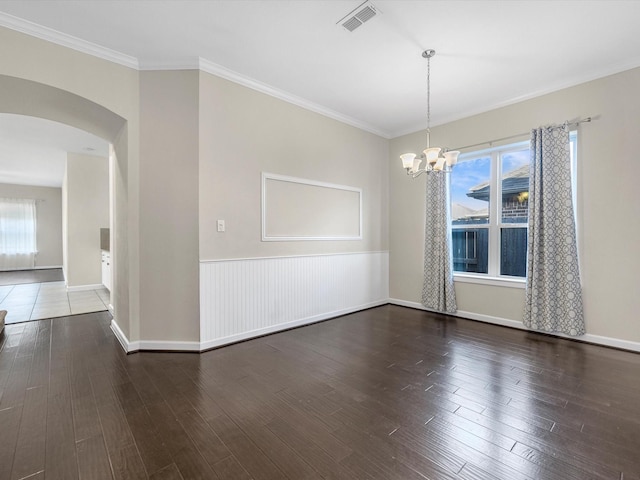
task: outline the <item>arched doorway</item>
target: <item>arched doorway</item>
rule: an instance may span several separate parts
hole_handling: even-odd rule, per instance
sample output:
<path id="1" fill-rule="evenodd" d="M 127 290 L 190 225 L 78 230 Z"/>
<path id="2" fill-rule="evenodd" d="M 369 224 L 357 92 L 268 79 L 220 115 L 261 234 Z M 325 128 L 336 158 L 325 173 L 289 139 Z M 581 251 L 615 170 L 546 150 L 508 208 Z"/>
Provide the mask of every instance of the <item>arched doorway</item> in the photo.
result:
<path id="1" fill-rule="evenodd" d="M 111 194 L 113 199 L 113 209 L 112 258 L 114 285 L 111 295 L 111 301 L 114 308 L 114 315 L 123 334 L 131 339 L 129 290 L 130 286 L 129 271 L 129 202 L 128 193 L 129 179 L 128 156 L 128 124 L 126 119 L 106 108 L 92 101 L 64 90 L 36 82 L 6 75 L 0 75 L 0 112 L 37 117 L 55 121 L 84 130 L 104 139 L 113 145 L 112 177 L 113 181 Z"/>

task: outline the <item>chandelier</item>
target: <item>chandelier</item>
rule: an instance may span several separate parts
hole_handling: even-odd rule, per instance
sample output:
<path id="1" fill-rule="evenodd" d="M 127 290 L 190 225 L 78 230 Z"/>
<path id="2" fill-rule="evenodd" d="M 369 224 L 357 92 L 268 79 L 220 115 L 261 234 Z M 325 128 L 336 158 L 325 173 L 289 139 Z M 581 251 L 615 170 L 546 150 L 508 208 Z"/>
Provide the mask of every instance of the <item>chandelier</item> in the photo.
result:
<path id="1" fill-rule="evenodd" d="M 403 167 L 412 178 L 416 178 L 423 173 L 438 172 L 450 172 L 452 168 L 457 162 L 459 151 L 448 151 L 439 147 L 430 147 L 430 140 L 430 64 L 431 58 L 437 53 L 432 49 L 422 52 L 422 57 L 427 58 L 427 122 L 426 139 L 427 147 L 420 156 L 413 153 L 407 153 L 400 155 Z M 421 170 L 420 165 L 423 160 L 425 160 L 425 166 Z"/>

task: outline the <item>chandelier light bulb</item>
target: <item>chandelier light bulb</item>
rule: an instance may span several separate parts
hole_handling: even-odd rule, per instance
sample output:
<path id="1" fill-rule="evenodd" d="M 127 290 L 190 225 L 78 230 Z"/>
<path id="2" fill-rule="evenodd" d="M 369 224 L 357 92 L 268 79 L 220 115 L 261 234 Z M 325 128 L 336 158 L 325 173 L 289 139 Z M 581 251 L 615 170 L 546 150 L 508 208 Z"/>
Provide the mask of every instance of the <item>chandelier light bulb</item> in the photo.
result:
<path id="1" fill-rule="evenodd" d="M 412 153 L 406 153 L 401 155 L 400 154 L 401 161 L 402 159 L 403 168 L 407 169 L 408 168 L 412 168 L 414 163 L 414 160 L 416 156 L 416 154 Z"/>

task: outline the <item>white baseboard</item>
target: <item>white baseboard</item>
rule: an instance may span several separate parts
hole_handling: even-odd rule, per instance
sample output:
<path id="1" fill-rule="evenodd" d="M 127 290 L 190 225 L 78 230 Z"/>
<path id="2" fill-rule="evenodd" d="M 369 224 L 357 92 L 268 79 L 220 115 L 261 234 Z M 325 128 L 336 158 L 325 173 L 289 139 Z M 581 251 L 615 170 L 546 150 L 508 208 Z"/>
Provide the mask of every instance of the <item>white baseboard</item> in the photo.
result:
<path id="1" fill-rule="evenodd" d="M 416 309 L 438 313 L 416 302 L 390 298 L 386 301 L 378 301 L 352 308 L 327 313 L 238 334 L 203 342 L 145 340 L 130 342 L 119 327 L 115 319 L 111 320 L 111 329 L 126 353 L 136 352 L 141 350 L 162 351 L 181 351 L 200 352 L 230 344 L 301 326 L 307 325 L 389 303 Z M 523 330 L 590 343 L 603 346 L 612 347 L 636 352 L 640 352 L 640 343 L 592 334 L 586 334 L 579 337 L 572 337 L 557 333 L 539 332 L 528 329 L 519 321 L 458 310 L 455 314 L 446 314 L 455 317 Z M 112 308 L 110 304 L 110 312 Z"/>
<path id="2" fill-rule="evenodd" d="M 147 341 L 143 340 L 139 341 L 129 341 L 125 334 L 122 331 L 114 318 L 111 322 L 110 327 L 122 347 L 126 353 L 132 353 L 140 351 L 147 351 L 151 350 L 156 351 L 187 351 L 200 352 L 201 350 L 199 342 L 181 341 Z"/>
<path id="3" fill-rule="evenodd" d="M 56 269 L 60 269 L 63 267 L 59 266 L 35 266 L 32 268 L 26 268 L 22 267 L 18 268 L 0 269 L 1 272 L 10 272 L 27 271 L 35 270 Z M 64 270 L 63 273 L 64 275 Z"/>
<path id="4" fill-rule="evenodd" d="M 93 284 L 91 285 L 66 286 L 67 291 L 68 292 L 77 292 L 81 291 L 98 290 L 103 288 L 105 287 L 101 284 Z"/>
<path id="5" fill-rule="evenodd" d="M 205 342 L 181 341 L 141 340 L 140 341 L 130 342 L 120 328 L 114 318 L 111 322 L 111 329 L 126 353 L 131 353 L 139 351 L 168 351 L 201 352 L 222 346 L 266 335 L 272 333 L 310 324 L 371 308 L 389 303 L 385 300 L 356 307 L 328 313 L 256 330 Z"/>
<path id="6" fill-rule="evenodd" d="M 129 342 L 129 341 L 116 322 L 114 317 L 111 322 L 110 327 L 114 334 L 117 339 L 126 353 L 134 352 L 139 350 L 139 342 Z"/>
<path id="7" fill-rule="evenodd" d="M 370 303 L 351 308 L 326 313 L 275 325 L 225 337 L 207 341 L 200 343 L 200 351 L 203 351 L 262 336 L 298 327 L 315 323 L 370 308 L 387 304 L 388 302 L 385 300 Z"/>
<path id="8" fill-rule="evenodd" d="M 574 337 L 558 333 L 552 333 L 528 329 L 519 321 L 459 310 L 455 313 L 446 315 L 472 320 L 529 331 L 535 333 L 540 333 L 548 335 L 600 345 L 638 352 L 640 352 L 640 342 L 629 341 L 615 338 L 596 335 L 587 333 L 581 336 Z M 390 298 L 388 303 L 401 306 L 428 311 L 435 311 L 427 308 L 419 303 Z"/>
<path id="9" fill-rule="evenodd" d="M 602 336 L 591 334 L 584 334 L 580 339 L 590 343 L 622 349 L 636 352 L 640 352 L 640 342 L 634 342 L 625 340 Z M 565 337 L 568 338 L 574 338 L 572 337 Z M 564 337 L 564 335 L 558 335 Z"/>
<path id="10" fill-rule="evenodd" d="M 149 340 L 140 340 L 142 341 L 136 342 L 139 346 L 138 350 L 143 351 L 161 351 L 194 352 L 201 352 L 201 346 L 200 342 L 186 341 L 171 341 Z"/>

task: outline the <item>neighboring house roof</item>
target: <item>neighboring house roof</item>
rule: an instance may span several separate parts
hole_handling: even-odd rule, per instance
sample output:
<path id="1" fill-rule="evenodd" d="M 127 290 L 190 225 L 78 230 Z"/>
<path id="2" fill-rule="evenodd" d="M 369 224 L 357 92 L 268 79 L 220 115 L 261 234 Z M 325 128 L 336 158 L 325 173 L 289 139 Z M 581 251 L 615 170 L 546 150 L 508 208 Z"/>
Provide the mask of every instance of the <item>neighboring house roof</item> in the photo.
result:
<path id="1" fill-rule="evenodd" d="M 523 192 L 527 192 L 529 188 L 529 165 L 524 165 L 516 169 L 506 173 L 502 178 L 502 196 L 509 196 Z M 485 182 L 470 188 L 467 196 L 478 200 L 489 201 L 490 182 Z"/>
<path id="2" fill-rule="evenodd" d="M 451 209 L 451 215 L 452 221 L 461 220 L 468 220 L 480 218 L 488 218 L 488 208 L 484 208 L 479 210 L 475 210 L 468 207 L 464 205 L 457 203 L 453 203 Z"/>

